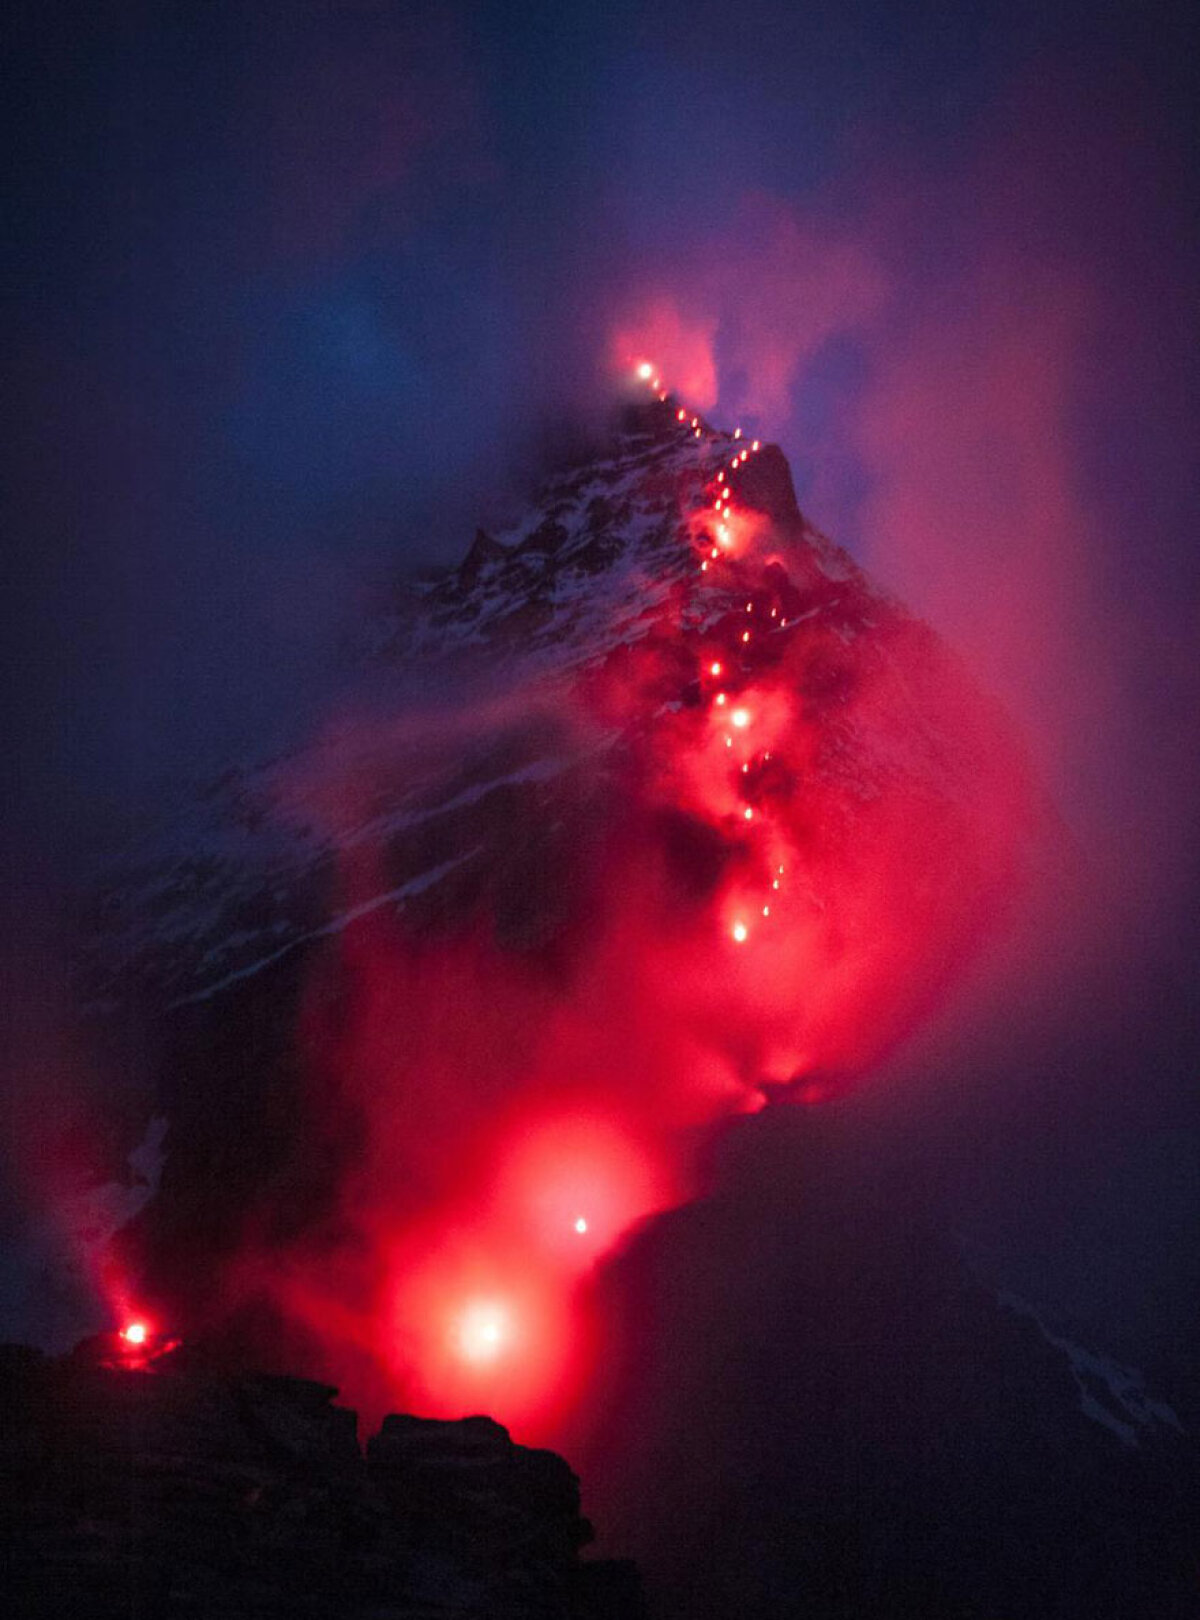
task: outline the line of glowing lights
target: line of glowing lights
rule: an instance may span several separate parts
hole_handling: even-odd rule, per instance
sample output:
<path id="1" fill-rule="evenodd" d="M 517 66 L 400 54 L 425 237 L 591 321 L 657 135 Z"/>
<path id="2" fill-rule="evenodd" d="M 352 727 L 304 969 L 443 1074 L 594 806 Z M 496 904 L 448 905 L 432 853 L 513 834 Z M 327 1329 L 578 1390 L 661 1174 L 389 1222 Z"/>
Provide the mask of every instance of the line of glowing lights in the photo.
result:
<path id="1" fill-rule="evenodd" d="M 699 571 L 707 574 L 711 563 L 720 561 L 722 548 L 728 548 L 732 538 L 726 519 L 732 502 L 730 475 L 746 463 L 750 455 L 760 452 L 761 440 L 753 439 L 748 448 L 743 445 L 733 456 L 728 465 L 717 470 L 711 490 L 711 509 L 717 519 L 717 542 L 699 562 Z M 730 724 L 739 731 L 746 731 L 753 721 L 749 709 L 738 707 L 729 713 Z M 745 944 L 750 938 L 748 922 L 739 917 L 731 924 L 730 935 L 736 944 Z M 680 405 L 675 414 L 677 422 L 689 425 L 693 436 L 699 438 L 702 431 L 698 416 L 689 417 L 686 409 Z M 643 361 L 637 368 L 637 375 L 658 391 L 661 385 L 651 362 Z M 728 707 L 728 694 L 722 689 L 712 695 L 713 707 Z M 773 893 L 780 892 L 784 867 L 780 864 L 770 886 Z M 708 665 L 708 674 L 715 679 L 723 673 L 723 665 L 718 659 Z M 742 812 L 743 821 L 750 823 L 756 818 L 753 806 L 745 805 Z M 769 616 L 783 628 L 787 626 L 786 618 L 780 620 L 778 606 L 771 608 Z M 740 632 L 740 643 L 747 647 L 752 641 L 750 629 Z M 765 902 L 760 909 L 762 917 L 770 919 L 771 905 Z M 732 750 L 734 742 L 733 734 L 727 733 L 724 738 L 725 748 Z M 742 761 L 740 775 L 750 775 L 750 761 Z M 735 441 L 742 441 L 742 429 L 739 425 L 732 434 Z M 745 603 L 745 612 L 753 615 L 755 603 L 751 600 Z M 768 750 L 762 756 L 764 763 L 771 758 Z"/>

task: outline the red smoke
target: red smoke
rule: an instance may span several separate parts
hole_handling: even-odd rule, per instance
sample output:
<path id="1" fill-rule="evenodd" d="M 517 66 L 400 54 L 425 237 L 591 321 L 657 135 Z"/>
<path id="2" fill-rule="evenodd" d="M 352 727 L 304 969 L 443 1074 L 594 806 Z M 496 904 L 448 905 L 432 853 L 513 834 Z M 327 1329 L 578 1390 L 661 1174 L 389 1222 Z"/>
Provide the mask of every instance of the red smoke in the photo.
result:
<path id="1" fill-rule="evenodd" d="M 564 765 L 501 829 L 486 889 L 445 917 L 411 921 L 369 901 L 392 888 L 378 846 L 345 840 L 337 905 L 359 919 L 332 935 L 310 978 L 298 1038 L 315 1156 L 326 1142 L 338 1194 L 317 1230 L 281 1241 L 274 1203 L 252 1222 L 230 1296 L 266 1296 L 318 1340 L 323 1365 L 369 1413 L 398 1403 L 445 1415 L 485 1407 L 527 1435 L 553 1436 L 586 1374 L 589 1349 L 575 1300 L 590 1271 L 638 1221 L 689 1196 L 698 1135 L 722 1117 L 759 1108 L 775 1087 L 814 1103 L 851 1083 L 933 1004 L 1017 889 L 1031 813 L 1022 757 L 956 662 L 922 626 L 868 595 L 853 575 L 834 580 L 736 498 L 729 519 L 739 538 L 703 575 L 721 517 L 691 527 L 695 588 L 726 610 L 687 631 L 673 602 L 647 636 L 547 697 L 515 695 L 474 718 L 483 733 L 514 725 L 523 709 L 559 734 Z M 346 735 L 355 768 L 304 799 L 335 827 L 359 825 L 384 784 L 363 761 L 387 759 L 378 739 Z M 484 821 L 471 833 L 487 843 L 497 831 Z M 530 867 L 522 850 L 555 849 Z"/>

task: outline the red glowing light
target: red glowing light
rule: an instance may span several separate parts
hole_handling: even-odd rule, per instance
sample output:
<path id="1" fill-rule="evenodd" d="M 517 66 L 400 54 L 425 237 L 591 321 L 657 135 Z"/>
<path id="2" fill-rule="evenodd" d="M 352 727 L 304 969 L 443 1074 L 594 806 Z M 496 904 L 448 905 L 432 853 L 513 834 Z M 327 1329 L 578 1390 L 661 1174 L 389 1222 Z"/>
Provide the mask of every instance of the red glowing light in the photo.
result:
<path id="1" fill-rule="evenodd" d="M 743 729 L 748 726 L 751 717 L 749 711 L 740 708 L 733 711 L 730 718 L 732 723 L 736 728 Z"/>
<path id="2" fill-rule="evenodd" d="M 750 640 L 750 631 L 746 631 L 742 633 L 741 639 L 743 643 L 748 643 Z"/>
<path id="3" fill-rule="evenodd" d="M 719 692 L 715 698 L 715 703 L 719 706 L 725 706 L 727 699 L 725 692 Z"/>
<path id="4" fill-rule="evenodd" d="M 737 427 L 734 432 L 734 439 L 737 440 L 741 438 L 742 431 L 740 427 Z"/>
<path id="5" fill-rule="evenodd" d="M 144 1345 L 148 1337 L 149 1331 L 147 1324 L 142 1321 L 133 1321 L 121 1330 L 121 1336 L 128 1344 L 138 1347 Z"/>
<path id="6" fill-rule="evenodd" d="M 744 819 L 748 821 L 753 818 L 753 810 L 750 806 L 746 806 L 743 812 Z"/>
<path id="7" fill-rule="evenodd" d="M 640 379 L 648 381 L 653 377 L 653 366 L 648 362 L 643 362 L 637 366 L 637 374 Z"/>
<path id="8" fill-rule="evenodd" d="M 760 448 L 760 443 L 757 439 L 752 442 L 751 449 L 756 453 Z"/>
<path id="9" fill-rule="evenodd" d="M 460 1356 L 468 1362 L 478 1363 L 494 1361 L 511 1342 L 512 1330 L 509 1314 L 501 1302 L 477 1299 L 466 1306 L 454 1324 L 453 1342 Z"/>
<path id="10" fill-rule="evenodd" d="M 714 661 L 710 666 L 710 674 L 714 676 L 719 676 L 722 671 L 722 664 L 718 661 Z"/>
<path id="11" fill-rule="evenodd" d="M 580 1235 L 585 1235 L 588 1230 L 588 1223 L 585 1217 L 581 1216 L 574 1221 L 574 1231 Z"/>
<path id="12" fill-rule="evenodd" d="M 744 943 L 748 937 L 748 930 L 745 924 L 739 921 L 734 924 L 731 931 L 732 937 L 736 943 Z"/>

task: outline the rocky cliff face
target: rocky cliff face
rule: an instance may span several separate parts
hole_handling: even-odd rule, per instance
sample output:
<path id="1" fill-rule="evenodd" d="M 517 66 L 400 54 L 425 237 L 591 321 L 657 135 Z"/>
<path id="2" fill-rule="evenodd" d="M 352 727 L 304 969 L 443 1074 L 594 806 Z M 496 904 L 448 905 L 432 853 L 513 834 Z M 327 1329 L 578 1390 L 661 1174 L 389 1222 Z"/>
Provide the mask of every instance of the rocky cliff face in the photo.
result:
<path id="1" fill-rule="evenodd" d="M 446 1423 L 391 1415 L 361 1454 L 354 1413 L 333 1404 L 334 1389 L 294 1378 L 221 1375 L 179 1349 L 139 1368 L 103 1339 L 57 1361 L 9 1346 L 4 1353 L 0 1416 L 6 1604 L 14 1616 L 96 1620 L 213 1620 L 308 1616 L 318 1620 L 415 1620 L 475 1616 L 496 1620 L 633 1620 L 642 1610 L 637 1578 L 629 1564 L 579 1561 L 592 1529 L 580 1515 L 578 1481 L 560 1456 L 515 1445 L 502 1427 L 484 1416 Z"/>

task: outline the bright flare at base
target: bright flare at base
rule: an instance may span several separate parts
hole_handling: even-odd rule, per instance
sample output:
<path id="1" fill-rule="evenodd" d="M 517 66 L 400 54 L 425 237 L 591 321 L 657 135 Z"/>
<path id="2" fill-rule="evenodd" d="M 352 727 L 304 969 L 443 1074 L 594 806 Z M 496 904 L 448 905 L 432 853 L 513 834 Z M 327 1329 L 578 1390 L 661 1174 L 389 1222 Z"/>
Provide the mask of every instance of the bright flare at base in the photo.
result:
<path id="1" fill-rule="evenodd" d="M 501 1306 L 486 1302 L 475 1302 L 466 1308 L 457 1324 L 456 1346 L 463 1359 L 477 1363 L 493 1360 L 502 1352 L 511 1336 L 507 1314 Z"/>

